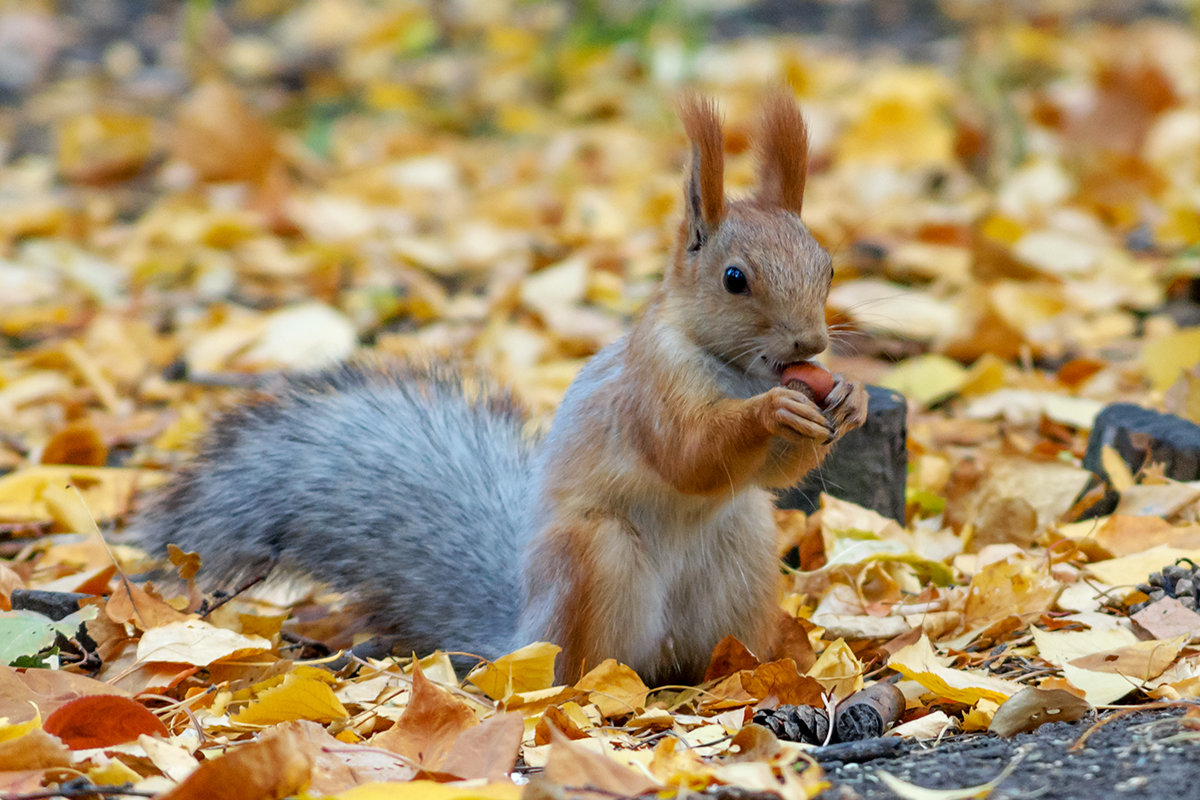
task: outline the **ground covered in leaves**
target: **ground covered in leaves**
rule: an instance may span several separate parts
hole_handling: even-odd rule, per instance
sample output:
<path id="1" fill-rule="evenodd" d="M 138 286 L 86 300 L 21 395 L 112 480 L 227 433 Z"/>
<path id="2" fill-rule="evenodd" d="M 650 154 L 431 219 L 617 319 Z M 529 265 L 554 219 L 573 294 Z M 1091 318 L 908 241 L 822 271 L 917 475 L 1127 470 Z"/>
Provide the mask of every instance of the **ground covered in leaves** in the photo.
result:
<path id="1" fill-rule="evenodd" d="M 1005 779 L 1022 792 L 1041 791 L 1029 764 L 1064 772 L 1050 797 L 1155 786 L 1153 760 L 1194 759 L 1200 675 L 1195 583 L 1129 617 L 1151 572 L 1200 558 L 1200 485 L 1102 450 L 1104 484 L 1081 466 L 1089 432 L 1104 405 L 1127 400 L 1200 423 L 1200 12 L 1185 0 L 1105 19 L 1083 3 L 890 3 L 798 3 L 827 15 L 860 13 L 871 35 L 783 34 L 807 26 L 776 3 L 710 3 L 702 16 L 672 4 L 324 0 L 165 4 L 28 3 L 0 9 L 0 606 L 0 679 L 0 790 L 6 797 L 122 786 L 157 797 L 607 797 L 707 789 L 811 798 L 835 781 L 841 796 L 885 796 L 872 761 L 839 760 L 829 741 L 783 742 L 772 731 L 805 727 L 862 689 L 899 712 L 889 766 L 895 780 L 947 787 Z M 671 103 L 685 84 L 714 93 L 727 113 L 727 176 L 735 188 L 750 184 L 753 111 L 765 90 L 790 84 L 812 128 L 806 223 L 835 256 L 830 367 L 903 392 L 910 401 L 906 524 L 829 496 L 818 513 L 780 512 L 780 552 L 800 559 L 782 580 L 779 660 L 764 662 L 734 641 L 722 642 L 702 687 L 646 687 L 628 668 L 606 661 L 573 686 L 552 685 L 554 647 L 536 644 L 460 679 L 442 653 L 420 661 L 353 658 L 320 650 L 353 644 L 337 595 L 315 587 L 278 587 L 218 604 L 190 588 L 162 596 L 129 580 L 145 563 L 118 535 L 142 497 L 180 465 L 211 412 L 264 372 L 305 369 L 368 351 L 383 357 L 425 352 L 475 362 L 509 382 L 543 423 L 584 359 L 620 334 L 660 273 L 673 241 L 686 149 Z M 1090 764 L 1130 765 L 1130 777 L 1090 783 L 1046 754 L 1017 757 L 1027 730 L 1033 739 L 1126 736 Z M 1124 718 L 1090 729 L 1111 705 L 1165 704 L 1173 722 Z M 915 30 L 938 38 L 900 51 L 889 44 Z M 27 590 L 86 594 L 80 603 Z M 886 791 L 927 797 L 899 781 Z M 1147 739 L 1172 727 L 1159 751 Z M 177 555 L 185 578 L 197 563 Z"/>

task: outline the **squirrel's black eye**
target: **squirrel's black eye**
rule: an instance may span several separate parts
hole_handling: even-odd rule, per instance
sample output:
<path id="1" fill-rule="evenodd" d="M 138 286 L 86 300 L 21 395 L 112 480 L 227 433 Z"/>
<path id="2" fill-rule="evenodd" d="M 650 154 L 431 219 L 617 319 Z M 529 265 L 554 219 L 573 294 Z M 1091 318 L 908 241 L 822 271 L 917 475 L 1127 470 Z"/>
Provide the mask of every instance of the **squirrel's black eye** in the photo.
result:
<path id="1" fill-rule="evenodd" d="M 724 272 L 722 282 L 726 291 L 732 294 L 747 294 L 749 291 L 748 281 L 744 273 L 739 268 L 732 266 L 728 266 Z"/>

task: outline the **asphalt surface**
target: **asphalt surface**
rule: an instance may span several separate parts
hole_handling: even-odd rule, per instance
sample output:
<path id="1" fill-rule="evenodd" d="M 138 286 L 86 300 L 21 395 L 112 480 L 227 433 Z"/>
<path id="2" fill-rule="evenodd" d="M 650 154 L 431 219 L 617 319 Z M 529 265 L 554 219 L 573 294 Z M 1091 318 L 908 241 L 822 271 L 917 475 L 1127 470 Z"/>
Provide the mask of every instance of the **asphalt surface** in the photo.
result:
<path id="1" fill-rule="evenodd" d="M 925 788 L 960 789 L 991 782 L 1017 758 L 1017 764 L 988 796 L 989 800 L 1037 799 L 1042 800 L 1095 800 L 1099 798 L 1165 798 L 1183 800 L 1200 799 L 1200 729 L 1181 722 L 1184 707 L 1119 715 L 1093 731 L 1081 749 L 1070 753 L 1070 748 L 1097 722 L 1095 716 L 1072 723 L 1050 723 L 1031 733 L 1004 739 L 988 734 L 963 734 L 935 743 L 906 742 L 900 753 L 859 763 L 823 762 L 833 787 L 820 795 L 818 800 L 893 800 L 897 797 L 878 776 L 881 771 Z"/>

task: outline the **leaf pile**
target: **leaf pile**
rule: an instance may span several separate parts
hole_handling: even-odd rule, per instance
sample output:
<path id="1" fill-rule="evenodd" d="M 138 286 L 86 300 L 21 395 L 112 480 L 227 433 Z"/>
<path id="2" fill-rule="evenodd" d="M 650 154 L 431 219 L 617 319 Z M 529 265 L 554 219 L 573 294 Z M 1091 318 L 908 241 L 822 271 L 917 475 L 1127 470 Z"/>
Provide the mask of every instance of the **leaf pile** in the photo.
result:
<path id="1" fill-rule="evenodd" d="M 717 38 L 704 20 L 670 4 L 423 3 L 412 0 L 242 1 L 109 21 L 126 36 L 106 42 L 34 2 L 0 10 L 0 41 L 10 41 L 0 123 L 0 548 L 0 792 L 27 793 L 75 779 L 174 798 L 371 797 L 666 796 L 723 784 L 808 799 L 826 784 L 806 748 L 749 724 L 755 714 L 795 705 L 836 732 L 837 704 L 892 679 L 905 706 L 889 735 L 935 738 L 960 729 L 1011 734 L 1112 703 L 1200 697 L 1200 622 L 1179 576 L 1146 584 L 1152 572 L 1200 561 L 1200 484 L 1169 480 L 1154 463 L 1133 472 L 1110 450 L 1103 464 L 1119 500 L 1113 514 L 1084 519 L 1098 492 L 1080 461 L 1097 412 L 1108 402 L 1127 399 L 1200 422 L 1200 23 L 1185 12 L 1116 26 L 1046 13 L 998 17 L 949 2 L 955 46 L 941 63 L 907 61 L 882 48 L 845 49 L 825 38 L 770 35 Z M 367 349 L 385 356 L 420 352 L 475 361 L 509 382 L 544 420 L 586 358 L 621 334 L 660 274 L 673 242 L 686 149 L 671 103 L 685 83 L 715 94 L 727 115 L 727 176 L 735 190 L 752 182 L 751 125 L 759 96 L 786 81 L 801 100 L 813 135 L 805 221 L 835 257 L 830 367 L 904 392 L 911 401 L 907 525 L 828 496 L 814 515 L 779 511 L 781 555 L 796 551 L 800 568 L 786 574 L 775 652 L 754 654 L 733 639 L 720 643 L 702 687 L 647 687 L 627 666 L 605 661 L 573 686 L 553 686 L 554 646 L 536 643 L 458 680 L 445 653 L 414 661 L 323 656 L 312 640 L 351 644 L 337 597 L 303 586 L 215 603 L 192 587 L 196 559 L 174 554 L 186 590 L 165 593 L 133 583 L 141 555 L 98 534 L 118 531 L 141 496 L 180 464 L 211 411 L 260 372 L 315 367 Z M 29 589 L 86 594 L 79 609 L 57 621 L 11 602 Z"/>

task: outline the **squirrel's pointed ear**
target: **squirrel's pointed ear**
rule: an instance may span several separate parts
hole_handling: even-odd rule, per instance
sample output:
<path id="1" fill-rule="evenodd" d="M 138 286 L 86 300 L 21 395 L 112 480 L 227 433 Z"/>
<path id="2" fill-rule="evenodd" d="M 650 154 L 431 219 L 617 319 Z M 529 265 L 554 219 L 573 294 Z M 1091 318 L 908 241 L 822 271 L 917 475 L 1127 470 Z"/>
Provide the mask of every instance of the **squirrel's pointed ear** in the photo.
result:
<path id="1" fill-rule="evenodd" d="M 692 165 L 685 189 L 687 249 L 693 251 L 699 249 L 723 220 L 725 213 L 725 201 L 723 181 L 723 138 L 721 121 L 715 103 L 710 99 L 688 94 L 680 103 L 680 116 L 692 145 Z"/>
<path id="2" fill-rule="evenodd" d="M 807 129 L 799 108 L 786 90 L 779 90 L 771 95 L 764 104 L 757 140 L 758 156 L 758 187 L 755 199 L 758 205 L 780 208 L 799 214 L 801 210 L 807 170 L 808 144 Z"/>

